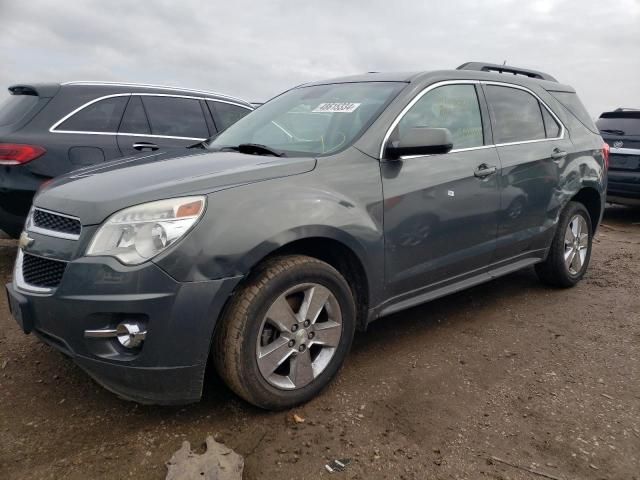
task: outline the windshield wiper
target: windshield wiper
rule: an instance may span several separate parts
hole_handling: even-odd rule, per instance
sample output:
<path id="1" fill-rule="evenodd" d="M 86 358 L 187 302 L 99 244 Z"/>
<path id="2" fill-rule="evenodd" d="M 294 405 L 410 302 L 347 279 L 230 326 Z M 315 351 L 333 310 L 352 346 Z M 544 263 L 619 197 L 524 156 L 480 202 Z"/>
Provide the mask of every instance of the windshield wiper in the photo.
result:
<path id="1" fill-rule="evenodd" d="M 261 144 L 248 143 L 244 143 L 232 148 L 237 149 L 238 152 L 242 153 L 258 155 L 270 155 L 278 157 L 282 157 L 286 156 L 284 153 Z"/>
<path id="2" fill-rule="evenodd" d="M 619 135 L 625 135 L 625 132 L 621 130 L 617 129 L 602 129 L 601 132 Z"/>

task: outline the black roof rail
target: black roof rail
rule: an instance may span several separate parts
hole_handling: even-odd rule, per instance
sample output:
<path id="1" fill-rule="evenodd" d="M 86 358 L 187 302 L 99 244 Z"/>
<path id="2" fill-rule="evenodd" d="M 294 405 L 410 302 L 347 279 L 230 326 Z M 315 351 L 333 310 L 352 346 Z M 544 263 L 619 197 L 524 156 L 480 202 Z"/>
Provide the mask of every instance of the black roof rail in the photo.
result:
<path id="1" fill-rule="evenodd" d="M 506 65 L 502 65 L 480 62 L 468 62 L 457 67 L 457 70 L 468 70 L 511 74 L 516 75 L 521 75 L 537 79 L 550 81 L 558 83 L 558 81 L 552 76 L 543 72 Z"/>

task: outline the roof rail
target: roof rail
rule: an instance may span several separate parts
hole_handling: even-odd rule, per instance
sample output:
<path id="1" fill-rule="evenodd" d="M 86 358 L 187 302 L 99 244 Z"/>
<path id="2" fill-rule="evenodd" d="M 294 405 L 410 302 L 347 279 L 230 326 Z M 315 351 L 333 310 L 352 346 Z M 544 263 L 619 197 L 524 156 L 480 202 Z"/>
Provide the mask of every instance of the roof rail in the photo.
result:
<path id="1" fill-rule="evenodd" d="M 98 81 L 70 81 L 61 83 L 61 85 L 95 85 L 132 87 L 151 88 L 167 90 L 178 91 L 211 95 L 234 100 L 244 103 L 249 103 L 242 99 L 228 95 L 210 91 L 161 85 L 126 82 Z"/>
<path id="2" fill-rule="evenodd" d="M 620 107 L 616 109 L 615 108 L 615 112 L 636 111 L 640 111 L 640 109 L 630 108 Z"/>
<path id="3" fill-rule="evenodd" d="M 556 82 L 558 81 L 552 76 L 543 72 L 527 69 L 505 65 L 501 65 L 481 62 L 468 62 L 457 67 L 457 70 L 468 70 L 511 74 L 516 75 L 522 75 L 531 78 Z"/>

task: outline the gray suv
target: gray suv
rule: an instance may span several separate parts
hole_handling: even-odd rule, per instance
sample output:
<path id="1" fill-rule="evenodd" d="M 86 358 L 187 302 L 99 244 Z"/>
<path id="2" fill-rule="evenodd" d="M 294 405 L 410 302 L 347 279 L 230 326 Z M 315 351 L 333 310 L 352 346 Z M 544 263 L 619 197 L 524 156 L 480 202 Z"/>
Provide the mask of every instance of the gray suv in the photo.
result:
<path id="1" fill-rule="evenodd" d="M 130 83 L 76 81 L 78 82 L 12 85 L 9 89 L 10 94 L 0 106 L 0 229 L 15 238 L 19 236 L 30 208 L 34 194 L 44 182 L 75 169 L 103 163 L 118 158 L 161 150 L 171 150 L 175 152 L 218 133 L 254 109 L 251 105 L 237 98 L 200 90 Z"/>
<path id="2" fill-rule="evenodd" d="M 149 158 L 122 160 L 80 170 L 54 180 L 38 193 L 21 239 L 13 280 L 7 287 L 12 313 L 22 328 L 70 356 L 100 384 L 123 397 L 145 403 L 176 404 L 199 400 L 209 359 L 232 390 L 252 404 L 269 409 L 288 408 L 316 396 L 338 371 L 349 350 L 356 329 L 363 330 L 376 319 L 532 265 L 545 283 L 560 287 L 572 287 L 583 277 L 589 262 L 593 236 L 603 211 L 606 177 L 604 141 L 574 113 L 581 105 L 573 89 L 540 72 L 471 62 L 455 70 L 418 73 L 373 73 L 306 84 L 281 94 L 186 155 L 150 154 Z"/>

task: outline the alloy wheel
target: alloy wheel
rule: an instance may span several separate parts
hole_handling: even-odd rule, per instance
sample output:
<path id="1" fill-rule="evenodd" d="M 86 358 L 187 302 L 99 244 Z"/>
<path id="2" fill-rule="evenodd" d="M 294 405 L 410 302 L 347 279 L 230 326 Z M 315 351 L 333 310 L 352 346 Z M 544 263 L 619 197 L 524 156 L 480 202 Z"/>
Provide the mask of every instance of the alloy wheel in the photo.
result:
<path id="1" fill-rule="evenodd" d="M 574 215 L 567 226 L 564 239 L 564 257 L 565 265 L 571 275 L 576 275 L 580 273 L 584 265 L 588 251 L 589 245 L 589 234 L 587 222 L 582 215 Z"/>
<path id="2" fill-rule="evenodd" d="M 316 283 L 306 283 L 292 287 L 279 296 L 271 305 L 262 322 L 256 347 L 256 357 L 259 370 L 265 380 L 274 387 L 286 390 L 300 389 L 309 384 L 325 370 L 335 353 L 342 335 L 342 316 L 339 304 L 336 298 L 328 288 Z"/>

